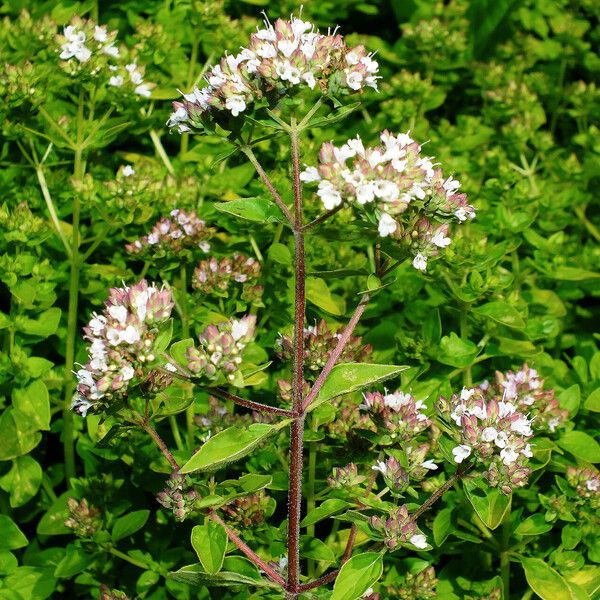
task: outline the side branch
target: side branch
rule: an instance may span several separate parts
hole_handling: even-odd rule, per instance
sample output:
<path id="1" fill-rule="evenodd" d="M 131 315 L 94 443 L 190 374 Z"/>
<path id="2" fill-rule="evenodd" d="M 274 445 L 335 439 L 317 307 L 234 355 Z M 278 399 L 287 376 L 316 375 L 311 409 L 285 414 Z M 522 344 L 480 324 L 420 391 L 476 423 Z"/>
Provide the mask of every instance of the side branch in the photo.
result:
<path id="1" fill-rule="evenodd" d="M 288 417 L 290 418 L 294 416 L 293 411 L 279 408 L 248 400 L 233 394 L 221 388 L 215 388 L 203 387 L 204 390 L 212 394 L 225 400 L 228 400 L 234 403 L 259 412 L 266 413 Z"/>
<path id="2" fill-rule="evenodd" d="M 344 203 L 342 203 L 337 206 L 324 213 L 318 217 L 308 223 L 302 227 L 302 231 L 305 232 L 311 229 L 317 225 L 320 224 L 328 219 L 345 207 Z"/>
<path id="3" fill-rule="evenodd" d="M 370 297 L 368 293 L 365 293 L 356 308 L 349 322 L 341 335 L 335 348 L 331 353 L 323 369 L 307 395 L 303 403 L 303 410 L 306 410 L 308 407 L 317 396 L 321 388 L 327 377 L 337 362 L 361 317 L 369 301 Z"/>
<path id="4" fill-rule="evenodd" d="M 180 467 L 168 448 L 165 443 L 155 429 L 146 421 L 143 421 L 138 424 L 148 433 L 169 463 L 174 471 L 179 471 Z"/>
<path id="5" fill-rule="evenodd" d="M 411 516 L 415 522 L 420 516 L 431 508 L 443 495 L 447 491 L 467 472 L 471 465 L 460 465 L 456 472 L 439 488 L 433 492 L 429 498 L 411 515 Z"/>
<path id="6" fill-rule="evenodd" d="M 289 209 L 282 199 L 269 178 L 260 164 L 255 154 L 249 146 L 240 146 L 241 151 L 245 154 L 253 166 L 274 200 L 290 224 L 293 224 L 294 219 Z"/>
<path id="7" fill-rule="evenodd" d="M 212 520 L 221 525 L 225 530 L 231 542 L 235 544 L 237 548 L 241 551 L 255 564 L 272 580 L 281 586 L 285 588 L 286 583 L 282 576 L 277 573 L 274 569 L 247 546 L 234 530 L 228 527 L 215 511 L 210 511 L 209 516 Z"/>

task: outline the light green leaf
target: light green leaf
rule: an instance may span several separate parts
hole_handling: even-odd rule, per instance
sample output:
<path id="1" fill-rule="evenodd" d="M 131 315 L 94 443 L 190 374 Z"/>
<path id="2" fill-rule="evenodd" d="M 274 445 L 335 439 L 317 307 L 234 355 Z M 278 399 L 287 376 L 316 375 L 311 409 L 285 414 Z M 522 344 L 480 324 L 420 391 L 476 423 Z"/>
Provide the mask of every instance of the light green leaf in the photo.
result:
<path id="1" fill-rule="evenodd" d="M 300 555 L 303 557 L 315 560 L 333 563 L 336 559 L 332 549 L 321 540 L 308 536 L 301 536 L 301 544 Z"/>
<path id="2" fill-rule="evenodd" d="M 319 506 L 309 512 L 301 522 L 301 527 L 307 527 L 316 523 L 326 518 L 342 511 L 352 504 L 348 502 L 340 499 L 331 498 L 326 500 Z"/>
<path id="3" fill-rule="evenodd" d="M 496 489 L 480 489 L 474 482 L 464 481 L 464 487 L 465 493 L 468 499 L 478 516 L 489 529 L 494 530 L 501 524 L 503 519 L 511 504 L 511 496 L 506 496 Z"/>
<path id="4" fill-rule="evenodd" d="M 224 430 L 208 440 L 182 467 L 181 473 L 188 473 L 196 471 L 214 471 L 245 456 L 271 435 L 287 425 L 291 421 L 285 420 L 275 425 L 256 423 L 251 425 L 246 429 L 234 426 Z"/>
<path id="5" fill-rule="evenodd" d="M 525 322 L 517 309 L 505 302 L 497 301 L 493 301 L 474 308 L 473 312 L 478 315 L 489 319 L 502 325 L 513 328 L 520 329 L 525 328 Z"/>
<path id="6" fill-rule="evenodd" d="M 573 600 L 569 587 L 566 582 L 558 572 L 553 569 L 542 560 L 535 558 L 527 558 L 523 557 L 521 560 L 527 581 L 531 589 L 543 600 Z"/>
<path id="7" fill-rule="evenodd" d="M 584 408 L 592 412 L 600 412 L 600 387 L 592 391 L 586 400 L 584 404 Z"/>
<path id="8" fill-rule="evenodd" d="M 453 509 L 449 508 L 441 509 L 436 516 L 433 523 L 433 535 L 436 546 L 441 546 L 453 529 L 452 522 L 452 515 Z"/>
<path id="9" fill-rule="evenodd" d="M 381 577 L 383 570 L 383 558 L 381 554 L 372 552 L 367 552 L 353 557 L 343 565 L 335 582 L 332 595 L 330 600 L 355 600 L 360 597 Z"/>
<path id="10" fill-rule="evenodd" d="M 362 363 L 345 363 L 336 365 L 329 374 L 320 390 L 318 395 L 314 402 L 309 406 L 308 410 L 311 411 L 324 402 L 335 397 L 345 394 L 357 391 L 369 386 L 375 386 L 398 375 L 409 368 L 408 366 L 385 365 Z"/>
<path id="11" fill-rule="evenodd" d="M 55 535 L 72 533 L 72 530 L 66 527 L 63 522 L 68 518 L 69 512 L 67 506 L 67 500 L 73 496 L 72 492 L 67 491 L 57 498 L 39 521 L 37 527 L 37 533 L 40 535 Z"/>
<path id="12" fill-rule="evenodd" d="M 11 518 L 6 515 L 0 514 L 0 551 L 17 549 L 27 546 L 28 540 Z"/>
<path id="13" fill-rule="evenodd" d="M 17 458 L 13 460 L 13 464 L 9 472 L 0 479 L 0 487 L 10 494 L 10 504 L 13 508 L 22 506 L 35 496 L 41 484 L 42 478 L 42 469 L 38 462 L 34 460 L 31 456 L 26 455 Z"/>
<path id="14" fill-rule="evenodd" d="M 143 527 L 147 521 L 150 514 L 149 510 L 145 509 L 132 512 L 117 519 L 113 527 L 111 535 L 113 542 L 115 542 L 128 536 L 132 535 Z"/>
<path id="15" fill-rule="evenodd" d="M 332 294 L 324 280 L 320 278 L 310 277 L 306 279 L 306 299 L 314 304 L 319 308 L 333 315 L 339 316 L 345 313 L 345 304 L 342 299 Z"/>
<path id="16" fill-rule="evenodd" d="M 9 460 L 28 453 L 37 446 L 41 439 L 41 435 L 29 417 L 20 411 L 9 407 L 0 415 L 0 445 L 0 460 Z"/>
<path id="17" fill-rule="evenodd" d="M 12 394 L 13 406 L 30 419 L 31 423 L 41 430 L 50 430 L 50 404 L 48 391 L 44 382 L 38 379 L 29 384 L 26 388 L 14 388 Z"/>
<path id="18" fill-rule="evenodd" d="M 188 362 L 186 355 L 187 349 L 194 346 L 194 340 L 191 338 L 187 338 L 176 342 L 172 344 L 169 350 L 169 355 L 176 363 L 185 367 Z"/>
<path id="19" fill-rule="evenodd" d="M 471 365 L 480 350 L 475 343 L 469 340 L 463 340 L 453 332 L 448 336 L 444 336 L 441 338 L 437 354 L 435 357 L 437 361 L 447 365 L 459 368 L 463 368 Z"/>
<path id="20" fill-rule="evenodd" d="M 169 572 L 168 577 L 173 580 L 184 583 L 194 587 L 206 586 L 211 587 L 250 586 L 275 588 L 279 589 L 279 586 L 265 578 L 259 579 L 255 579 L 235 572 L 223 571 L 212 574 L 204 572 L 200 564 L 196 564 L 183 567 L 175 572 Z"/>
<path id="21" fill-rule="evenodd" d="M 569 417 L 574 417 L 577 413 L 579 409 L 581 397 L 581 392 L 578 384 L 575 384 L 564 390 L 557 396 L 561 407 L 569 411 Z"/>
<path id="22" fill-rule="evenodd" d="M 218 210 L 238 217 L 247 220 L 265 223 L 279 222 L 284 221 L 283 215 L 278 207 L 271 200 L 260 197 L 246 198 L 237 199 L 226 202 L 218 202 L 213 205 Z"/>
<path id="23" fill-rule="evenodd" d="M 540 513 L 532 515 L 519 523 L 514 531 L 515 534 L 521 536 L 540 535 L 549 531 L 552 529 L 552 523 L 547 522 L 544 515 Z"/>
<path id="24" fill-rule="evenodd" d="M 596 440 L 587 433 L 579 431 L 571 431 L 564 434 L 557 442 L 558 446 L 580 459 L 587 462 L 596 463 L 600 462 L 600 446 Z"/>
<path id="25" fill-rule="evenodd" d="M 191 535 L 191 543 L 205 571 L 210 574 L 218 573 L 221 570 L 227 546 L 228 536 L 223 526 L 210 520 L 203 525 L 193 527 Z"/>

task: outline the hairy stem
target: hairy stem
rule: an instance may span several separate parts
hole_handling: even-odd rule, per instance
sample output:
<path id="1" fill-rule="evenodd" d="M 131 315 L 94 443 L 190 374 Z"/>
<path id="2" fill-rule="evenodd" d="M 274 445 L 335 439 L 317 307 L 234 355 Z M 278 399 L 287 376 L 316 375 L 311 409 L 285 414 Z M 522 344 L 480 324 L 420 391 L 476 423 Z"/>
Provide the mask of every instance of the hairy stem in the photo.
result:
<path id="1" fill-rule="evenodd" d="M 321 388 L 327 377 L 337 362 L 361 317 L 365 309 L 370 298 L 369 294 L 365 293 L 362 297 L 345 329 L 339 338 L 336 346 L 329 356 L 327 362 L 303 402 L 303 410 L 305 410 L 317 396 Z"/>
<path id="2" fill-rule="evenodd" d="M 205 390 L 213 395 L 232 402 L 241 406 L 260 412 L 289 417 L 293 417 L 295 412 L 270 406 L 245 399 L 231 393 L 221 388 L 213 388 L 206 387 Z"/>
<path id="3" fill-rule="evenodd" d="M 308 479 L 306 489 L 306 508 L 307 514 L 316 508 L 315 495 L 316 471 L 318 448 L 317 443 L 313 441 L 309 443 L 308 472 Z M 315 569 L 316 565 L 314 560 L 308 560 L 308 576 L 312 578 L 315 576 Z M 314 523 L 307 527 L 306 531 L 307 535 L 314 537 L 315 533 L 315 526 Z"/>
<path id="4" fill-rule="evenodd" d="M 293 176 L 294 209 L 295 273 L 295 304 L 292 383 L 293 409 L 296 416 L 291 426 L 289 485 L 288 506 L 288 577 L 287 588 L 291 599 L 297 598 L 300 574 L 299 547 L 302 491 L 304 415 L 302 397 L 303 390 L 305 295 L 305 261 L 304 236 L 301 230 L 303 218 L 302 205 L 302 188 L 300 178 L 300 162 L 298 132 L 294 118 L 290 130 Z"/>
<path id="5" fill-rule="evenodd" d="M 172 467 L 174 471 L 179 471 L 180 467 L 165 443 L 155 429 L 146 421 L 142 421 L 138 423 L 150 436 L 160 450 L 163 455 Z"/>
<path id="6" fill-rule="evenodd" d="M 269 577 L 269 578 L 283 587 L 287 586 L 285 580 L 267 563 L 262 559 L 244 543 L 234 530 L 227 526 L 215 511 L 211 511 L 208 516 L 214 521 L 220 524 L 225 530 L 231 542 L 235 544 L 237 548 L 241 551 Z"/>
<path id="7" fill-rule="evenodd" d="M 431 508 L 454 484 L 457 481 L 466 473 L 469 467 L 468 465 L 460 465 L 456 472 L 439 488 L 433 492 L 427 500 L 411 515 L 414 521 L 415 521 L 423 514 Z"/>
<path id="8" fill-rule="evenodd" d="M 295 221 L 289 209 L 282 199 L 269 178 L 260 164 L 252 149 L 248 146 L 241 146 L 240 149 L 247 157 L 255 169 L 257 173 L 267 188 L 273 199 L 291 225 Z"/>

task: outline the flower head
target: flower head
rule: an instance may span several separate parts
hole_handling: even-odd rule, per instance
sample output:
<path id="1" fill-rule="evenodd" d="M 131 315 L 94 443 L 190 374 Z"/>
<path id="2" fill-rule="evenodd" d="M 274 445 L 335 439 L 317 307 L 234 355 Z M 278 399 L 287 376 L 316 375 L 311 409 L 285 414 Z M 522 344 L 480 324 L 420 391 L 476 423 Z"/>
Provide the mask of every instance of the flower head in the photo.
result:
<path id="1" fill-rule="evenodd" d="M 318 183 L 317 195 L 321 200 L 325 209 L 329 210 L 345 202 L 366 216 L 371 222 L 376 223 L 380 237 L 390 237 L 407 246 L 413 256 L 413 265 L 416 269 L 426 271 L 428 258 L 438 255 L 440 251 L 451 243 L 448 230 L 451 222 L 461 222 L 475 217 L 475 210 L 467 203 L 466 195 L 458 192 L 459 182 L 451 177 L 445 178 L 441 170 L 434 165 L 432 158 L 421 155 L 421 145 L 412 139 L 408 133 L 395 136 L 386 130 L 380 135 L 381 145 L 366 148 L 359 137 L 349 140 L 339 147 L 327 142 L 321 147 L 318 167 L 309 166 L 300 176 L 305 183 Z"/>

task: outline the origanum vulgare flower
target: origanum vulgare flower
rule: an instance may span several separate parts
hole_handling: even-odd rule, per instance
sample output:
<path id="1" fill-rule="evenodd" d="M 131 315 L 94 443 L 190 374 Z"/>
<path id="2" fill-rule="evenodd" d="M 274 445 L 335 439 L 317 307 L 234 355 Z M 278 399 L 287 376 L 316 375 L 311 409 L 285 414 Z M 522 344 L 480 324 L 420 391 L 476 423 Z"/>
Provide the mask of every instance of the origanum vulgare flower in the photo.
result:
<path id="1" fill-rule="evenodd" d="M 155 361 L 154 346 L 160 325 L 169 318 L 174 304 L 170 290 L 157 288 L 143 280 L 131 287 L 113 288 L 109 291 L 109 297 L 101 314 L 94 313 L 88 325 L 83 329 L 85 338 L 90 344 L 88 348 L 90 360 L 76 372 L 78 380 L 77 392 L 72 404 L 73 410 L 84 417 L 90 409 L 96 412 L 110 403 L 123 398 L 126 394 L 132 380 L 145 377 L 149 364 Z"/>
<path id="2" fill-rule="evenodd" d="M 236 498 L 221 508 L 228 521 L 234 523 L 239 527 L 254 527 L 263 523 L 270 506 L 271 498 L 262 490 L 257 493 L 237 498 Z"/>
<path id="3" fill-rule="evenodd" d="M 92 538 L 102 526 L 101 510 L 89 505 L 84 497 L 80 502 L 74 498 L 67 499 L 67 505 L 69 516 L 64 523 L 65 526 L 73 531 L 76 536 L 83 538 Z"/>
<path id="4" fill-rule="evenodd" d="M 227 257 L 219 259 L 215 257 L 201 261 L 196 268 L 192 276 L 192 286 L 204 295 L 214 294 L 218 296 L 228 296 L 231 286 L 236 283 L 241 284 L 242 290 L 241 299 L 250 302 L 257 302 L 262 298 L 263 287 L 258 284 L 261 271 L 260 263 L 255 259 L 236 252 L 232 258 Z"/>
<path id="5" fill-rule="evenodd" d="M 436 587 L 438 582 L 434 567 L 430 566 L 416 573 L 409 571 L 404 575 L 404 581 L 387 586 L 386 590 L 389 598 L 396 598 L 402 600 L 433 600 L 437 598 Z"/>
<path id="6" fill-rule="evenodd" d="M 248 315 L 238 320 L 235 319 L 214 325 L 210 325 L 199 335 L 200 347 L 190 347 L 187 351 L 187 368 L 192 372 L 213 381 L 223 376 L 232 383 L 235 379 L 235 374 L 238 370 L 242 362 L 242 354 L 247 344 L 254 338 L 256 319 L 255 315 Z"/>
<path id="7" fill-rule="evenodd" d="M 496 373 L 496 387 L 503 392 L 504 400 L 513 402 L 523 411 L 531 415 L 534 429 L 544 431 L 554 432 L 568 420 L 569 414 L 568 410 L 561 408 L 558 400 L 555 396 L 554 390 L 544 390 L 544 380 L 540 378 L 537 371 L 526 364 L 517 372 Z"/>
<path id="8" fill-rule="evenodd" d="M 200 496 L 193 488 L 189 477 L 179 473 L 173 473 L 167 481 L 165 489 L 157 494 L 157 500 L 163 507 L 172 511 L 176 521 L 184 521 L 187 516 L 194 512 L 194 508 L 196 501 L 200 500 Z"/>
<path id="9" fill-rule="evenodd" d="M 172 103 L 174 110 L 167 124 L 181 133 L 203 126 L 201 121 L 215 111 L 228 111 L 234 118 L 261 99 L 275 100 L 301 85 L 325 93 L 354 92 L 369 86 L 377 90 L 378 64 L 362 45 L 350 49 L 336 30 L 325 35 L 318 32 L 312 23 L 293 17 L 289 21 L 278 19 L 273 26 L 266 20 L 264 28 L 251 35 L 248 46 L 236 55 L 226 55 L 206 75 L 207 86 L 184 95 L 184 100 Z"/>
<path id="10" fill-rule="evenodd" d="M 453 426 L 458 443 L 452 451 L 455 463 L 462 463 L 468 459 L 477 466 L 485 468 L 484 476 L 492 487 L 499 487 L 504 494 L 510 494 L 514 488 L 526 486 L 530 470 L 527 462 L 533 455 L 529 441 L 533 434 L 530 419 L 518 409 L 517 405 L 510 402 L 499 395 L 491 397 L 485 393 L 486 385 L 481 388 L 463 389 L 460 395 L 453 395 L 449 402 L 441 398 L 439 404 L 442 414 Z"/>
<path id="11" fill-rule="evenodd" d="M 465 194 L 458 193 L 459 182 L 451 177 L 446 178 L 430 157 L 421 155 L 421 145 L 412 139 L 408 133 L 396 135 L 384 130 L 380 137 L 381 145 L 366 148 L 358 135 L 339 148 L 328 142 L 321 147 L 318 167 L 308 167 L 301 174 L 301 178 L 305 183 L 318 182 L 317 194 L 328 211 L 344 203 L 351 205 L 371 222 L 377 225 L 380 237 L 391 237 L 407 247 L 413 258 L 413 267 L 425 272 L 428 259 L 438 255 L 440 250 L 450 244 L 449 230 L 451 222 L 462 222 L 475 217 L 475 210 L 468 203 Z"/>
<path id="12" fill-rule="evenodd" d="M 69 74 L 74 75 L 83 72 L 91 78 L 105 77 L 109 87 L 123 88 L 123 90 L 144 97 L 151 97 L 151 91 L 155 84 L 150 84 L 144 81 L 144 67 L 137 64 L 135 60 L 128 57 L 129 51 L 125 48 L 119 48 L 116 44 L 117 31 L 109 32 L 105 26 L 99 26 L 91 20 L 85 20 L 75 17 L 68 26 L 64 26 L 63 33 L 56 36 L 56 40 L 59 46 L 59 58 L 63 61 L 61 65 Z"/>
<path id="13" fill-rule="evenodd" d="M 208 240 L 212 238 L 215 233 L 214 228 L 207 227 L 205 221 L 199 219 L 195 211 L 186 211 L 178 209 L 173 209 L 168 217 L 162 217 L 147 235 L 125 246 L 126 251 L 132 254 L 138 254 L 151 253 L 155 255 L 168 252 L 177 253 L 186 248 L 199 248 L 206 253 L 211 249 Z"/>
<path id="14" fill-rule="evenodd" d="M 392 550 L 400 546 L 413 546 L 419 549 L 426 549 L 428 545 L 426 537 L 419 529 L 409 512 L 405 504 L 390 511 L 389 517 L 385 518 L 377 516 L 373 516 L 369 518 L 369 525 L 377 532 L 383 536 L 383 540 L 386 546 Z"/>
<path id="15" fill-rule="evenodd" d="M 569 485 L 573 487 L 584 503 L 589 503 L 589 507 L 593 510 L 600 510 L 600 473 L 593 468 L 573 467 L 568 467 L 566 475 Z"/>
<path id="16" fill-rule="evenodd" d="M 341 333 L 333 328 L 323 319 L 314 325 L 304 329 L 304 368 L 309 371 L 320 371 L 325 365 L 331 353 L 337 346 Z M 354 362 L 367 362 L 372 353 L 372 348 L 369 344 L 363 345 L 361 337 L 351 336 L 345 346 L 339 358 L 337 363 Z M 292 360 L 293 354 L 293 341 L 290 336 L 282 335 L 277 342 L 276 350 L 281 358 L 285 360 Z"/>
<path id="17" fill-rule="evenodd" d="M 389 434 L 391 438 L 409 441 L 428 428 L 432 423 L 422 410 L 426 408 L 422 401 L 418 401 L 409 394 L 399 390 L 393 393 L 368 392 L 364 394 L 364 403 L 362 407 L 367 410 L 370 417 L 377 426 L 381 433 Z"/>

